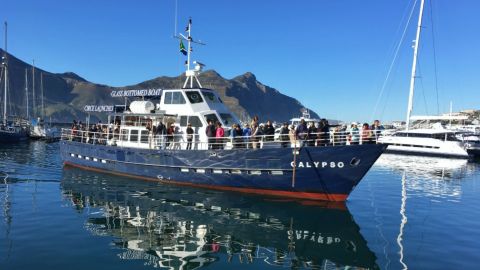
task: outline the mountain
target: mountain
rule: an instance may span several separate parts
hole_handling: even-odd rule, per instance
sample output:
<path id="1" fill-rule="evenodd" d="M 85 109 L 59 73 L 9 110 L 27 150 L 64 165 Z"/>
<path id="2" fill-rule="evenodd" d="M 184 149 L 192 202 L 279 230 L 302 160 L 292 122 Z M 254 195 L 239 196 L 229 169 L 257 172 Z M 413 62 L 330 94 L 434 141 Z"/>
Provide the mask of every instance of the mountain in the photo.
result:
<path id="1" fill-rule="evenodd" d="M 162 76 L 133 85 L 122 87 L 114 87 L 92 83 L 72 72 L 62 73 L 53 73 L 35 68 L 35 99 L 37 116 L 41 111 L 40 86 L 40 73 L 43 79 L 45 112 L 48 119 L 59 122 L 70 122 L 74 119 L 85 119 L 86 114 L 83 110 L 85 105 L 103 105 L 124 104 L 124 99 L 114 98 L 110 96 L 111 90 L 164 88 L 181 88 L 185 79 L 184 75 L 173 77 Z M 283 94 L 279 91 L 263 84 L 256 79 L 255 75 L 249 72 L 231 79 L 224 78 L 213 69 L 200 74 L 199 79 L 204 87 L 216 90 L 226 105 L 241 119 L 246 119 L 258 115 L 262 122 L 269 119 L 273 121 L 286 121 L 291 118 L 301 115 L 301 110 L 305 107 L 297 100 Z M 32 112 L 33 99 L 32 86 L 32 66 L 11 55 L 8 55 L 9 73 L 9 91 L 8 110 L 13 114 L 26 115 L 25 80 L 25 70 L 27 70 L 30 115 Z M 92 113 L 92 117 L 105 120 L 105 114 L 99 113 Z M 317 114 L 310 110 L 311 117 L 319 118 Z M 4 54 L 0 48 L 0 55 Z"/>

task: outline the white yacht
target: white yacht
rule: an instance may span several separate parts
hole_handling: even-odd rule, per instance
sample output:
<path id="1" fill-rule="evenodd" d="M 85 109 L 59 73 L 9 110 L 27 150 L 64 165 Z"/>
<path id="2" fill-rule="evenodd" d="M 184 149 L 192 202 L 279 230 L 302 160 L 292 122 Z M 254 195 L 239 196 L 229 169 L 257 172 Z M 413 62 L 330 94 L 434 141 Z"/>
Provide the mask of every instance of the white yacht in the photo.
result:
<path id="1" fill-rule="evenodd" d="M 381 136 L 377 142 L 389 145 L 385 151 L 406 154 L 413 154 L 425 156 L 440 156 L 460 158 L 470 158 L 463 142 L 457 139 L 453 131 L 441 128 L 416 128 L 411 125 L 411 121 L 438 118 L 437 116 L 419 117 L 412 117 L 411 114 L 413 107 L 413 102 L 415 82 L 418 51 L 418 47 L 420 39 L 420 34 L 422 27 L 422 18 L 425 0 L 421 0 L 420 9 L 416 37 L 414 41 L 414 47 L 413 62 L 411 74 L 409 97 L 408 103 L 406 125 L 406 129 L 401 131 L 397 131 L 390 135 Z M 449 116 L 443 116 L 444 120 L 448 120 Z"/>

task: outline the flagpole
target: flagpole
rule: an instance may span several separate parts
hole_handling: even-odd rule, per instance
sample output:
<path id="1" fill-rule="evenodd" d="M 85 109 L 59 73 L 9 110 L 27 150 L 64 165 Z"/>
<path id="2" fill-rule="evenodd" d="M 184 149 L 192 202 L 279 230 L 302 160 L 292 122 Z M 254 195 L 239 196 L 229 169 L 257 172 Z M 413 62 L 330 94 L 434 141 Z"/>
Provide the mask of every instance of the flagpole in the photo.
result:
<path id="1" fill-rule="evenodd" d="M 190 17 L 188 25 L 188 42 L 187 59 L 187 71 L 190 71 L 190 65 L 191 47 L 191 29 L 192 21 Z M 190 88 L 193 88 L 193 81 L 191 77 L 190 80 Z"/>

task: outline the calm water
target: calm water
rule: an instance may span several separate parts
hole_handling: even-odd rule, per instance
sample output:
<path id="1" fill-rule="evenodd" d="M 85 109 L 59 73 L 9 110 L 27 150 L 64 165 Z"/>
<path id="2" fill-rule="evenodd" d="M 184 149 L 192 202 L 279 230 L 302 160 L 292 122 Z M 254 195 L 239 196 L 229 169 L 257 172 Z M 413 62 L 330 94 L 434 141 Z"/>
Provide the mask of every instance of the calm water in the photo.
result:
<path id="1" fill-rule="evenodd" d="M 353 193 L 345 205 L 314 205 L 305 202 L 283 201 L 234 193 L 175 187 L 89 172 L 71 168 L 62 168 L 57 144 L 34 143 L 0 147 L 0 269 L 193 269 L 199 267 L 210 269 L 277 269 L 285 268 L 330 269 L 347 267 L 375 269 L 476 269 L 480 250 L 480 164 L 457 160 L 405 157 L 389 155 L 382 156 Z"/>

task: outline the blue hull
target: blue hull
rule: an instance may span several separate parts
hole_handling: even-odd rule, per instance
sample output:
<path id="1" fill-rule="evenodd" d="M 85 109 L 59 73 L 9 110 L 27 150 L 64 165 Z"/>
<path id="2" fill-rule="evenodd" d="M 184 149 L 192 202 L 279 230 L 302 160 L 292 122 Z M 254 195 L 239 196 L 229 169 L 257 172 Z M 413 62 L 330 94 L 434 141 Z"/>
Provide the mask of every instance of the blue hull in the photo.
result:
<path id="1" fill-rule="evenodd" d="M 373 144 L 365 145 L 324 147 L 304 147 L 297 150 L 297 154 L 293 148 L 275 148 L 220 150 L 160 150 L 124 148 L 113 146 L 95 145 L 71 141 L 60 141 L 60 148 L 64 164 L 80 167 L 87 169 L 167 183 L 269 195 L 333 201 L 344 201 L 367 172 L 384 150 L 386 146 Z"/>
<path id="2" fill-rule="evenodd" d="M 0 131 L 0 143 L 13 143 L 20 142 L 28 140 L 28 137 L 26 133 L 8 132 L 1 130 Z"/>

